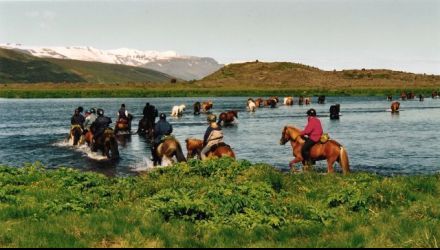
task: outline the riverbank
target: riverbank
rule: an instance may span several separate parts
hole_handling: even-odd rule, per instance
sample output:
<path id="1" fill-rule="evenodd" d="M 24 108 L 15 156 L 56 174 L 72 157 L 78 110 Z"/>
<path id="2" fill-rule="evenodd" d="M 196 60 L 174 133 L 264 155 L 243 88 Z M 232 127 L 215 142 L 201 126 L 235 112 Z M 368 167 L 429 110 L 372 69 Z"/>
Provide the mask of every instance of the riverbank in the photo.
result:
<path id="1" fill-rule="evenodd" d="M 250 96 L 254 97 L 267 96 L 316 96 L 320 95 L 333 96 L 385 96 L 390 95 L 399 96 L 402 91 L 406 92 L 411 91 L 416 94 L 422 94 L 426 96 L 430 96 L 433 90 L 438 90 L 430 86 L 408 86 L 404 88 L 396 86 L 378 87 L 371 87 L 367 86 L 357 87 L 336 86 L 327 88 L 312 86 L 294 88 L 286 86 L 262 85 L 257 86 L 247 85 L 229 85 L 207 86 L 195 83 L 157 84 L 142 84 L 138 83 L 126 84 L 47 84 L 4 84 L 0 85 L 0 98 L 94 98 L 129 97 L 135 98 L 148 97 L 210 97 L 233 96 Z"/>
<path id="2" fill-rule="evenodd" d="M 437 247 L 440 236 L 440 175 L 428 176 L 407 176 L 385 177 L 358 172 L 347 176 L 312 173 L 302 174 L 285 174 L 268 165 L 252 165 L 246 161 L 233 161 L 228 158 L 206 162 L 192 161 L 188 163 L 160 169 L 135 177 L 121 178 L 108 178 L 98 174 L 67 169 L 46 170 L 38 164 L 21 168 L 0 167 L 0 247 Z"/>

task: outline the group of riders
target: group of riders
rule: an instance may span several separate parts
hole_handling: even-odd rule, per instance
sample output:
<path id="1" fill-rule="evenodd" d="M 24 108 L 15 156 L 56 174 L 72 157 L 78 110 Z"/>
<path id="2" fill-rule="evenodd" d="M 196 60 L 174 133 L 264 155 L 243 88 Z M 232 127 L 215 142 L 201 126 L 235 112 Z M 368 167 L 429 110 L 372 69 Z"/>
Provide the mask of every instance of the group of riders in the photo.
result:
<path id="1" fill-rule="evenodd" d="M 110 127 L 112 121 L 110 117 L 105 116 L 103 108 L 92 108 L 83 114 L 84 110 L 83 107 L 79 107 L 75 110 L 71 120 L 71 130 L 77 127 L 80 127 L 83 135 L 90 134 L 90 147 L 95 153 L 98 149 L 97 145 L 102 144 L 103 137 L 105 131 L 111 130 L 114 132 Z M 170 137 L 173 131 L 172 125 L 168 122 L 164 113 L 158 114 L 158 111 L 153 104 L 146 103 L 143 112 L 143 118 L 140 120 L 139 125 L 138 134 L 145 134 L 149 135 L 149 131 L 151 127 L 152 144 L 151 151 L 154 165 L 161 164 L 161 159 L 158 154 L 157 150 L 160 144 L 163 143 L 166 138 Z M 207 119 L 209 125 L 205 133 L 203 143 L 203 148 L 201 151 L 201 158 L 202 160 L 206 159 L 208 154 L 213 146 L 223 143 L 223 133 L 221 125 L 217 121 L 217 116 L 214 114 L 208 114 Z M 117 130 L 120 124 L 126 124 L 129 132 L 131 128 L 131 121 L 132 117 L 126 108 L 125 104 L 122 104 L 118 112 L 118 116 L 115 130 Z M 159 121 L 156 124 L 156 117 L 159 117 Z"/>

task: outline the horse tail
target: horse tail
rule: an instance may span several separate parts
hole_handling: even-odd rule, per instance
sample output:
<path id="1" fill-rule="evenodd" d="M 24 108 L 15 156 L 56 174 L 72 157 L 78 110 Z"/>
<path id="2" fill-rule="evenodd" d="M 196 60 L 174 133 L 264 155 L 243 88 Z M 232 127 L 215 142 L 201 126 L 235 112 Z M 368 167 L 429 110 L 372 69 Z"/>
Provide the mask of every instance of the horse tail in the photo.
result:
<path id="1" fill-rule="evenodd" d="M 178 143 L 176 143 L 177 145 L 175 153 L 176 157 L 179 163 L 180 162 L 185 162 L 187 161 L 183 153 L 181 145 Z"/>
<path id="2" fill-rule="evenodd" d="M 341 146 L 340 149 L 339 158 L 339 162 L 341 166 L 343 173 L 344 174 L 348 174 L 350 171 L 350 169 L 348 155 L 344 147 Z"/>

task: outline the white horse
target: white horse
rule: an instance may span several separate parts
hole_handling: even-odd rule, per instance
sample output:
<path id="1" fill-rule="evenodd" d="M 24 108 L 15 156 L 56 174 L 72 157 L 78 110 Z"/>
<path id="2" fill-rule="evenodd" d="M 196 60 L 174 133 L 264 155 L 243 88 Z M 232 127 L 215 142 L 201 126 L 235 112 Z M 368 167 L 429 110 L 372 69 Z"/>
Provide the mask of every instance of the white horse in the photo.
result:
<path id="1" fill-rule="evenodd" d="M 255 102 L 251 99 L 249 99 L 247 103 L 247 108 L 249 112 L 255 112 L 256 108 L 256 106 Z"/>
<path id="2" fill-rule="evenodd" d="M 172 110 L 171 116 L 176 117 L 182 116 L 183 115 L 183 111 L 185 111 L 186 106 L 182 104 L 183 105 L 178 106 L 174 106 Z"/>

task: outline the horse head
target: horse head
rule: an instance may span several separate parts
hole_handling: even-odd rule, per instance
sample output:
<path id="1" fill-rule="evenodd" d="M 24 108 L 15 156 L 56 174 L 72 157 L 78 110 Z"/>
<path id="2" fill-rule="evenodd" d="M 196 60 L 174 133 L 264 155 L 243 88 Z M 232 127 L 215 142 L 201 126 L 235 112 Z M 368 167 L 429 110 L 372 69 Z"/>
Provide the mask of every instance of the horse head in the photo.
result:
<path id="1" fill-rule="evenodd" d="M 229 112 L 236 118 L 238 118 L 238 111 L 234 110 Z"/>
<path id="2" fill-rule="evenodd" d="M 280 141 L 280 145 L 284 145 L 289 141 L 291 141 L 296 142 L 298 138 L 301 139 L 300 134 L 301 134 L 301 130 L 297 129 L 299 128 L 289 126 L 285 126 L 282 132 L 282 133 Z"/>

